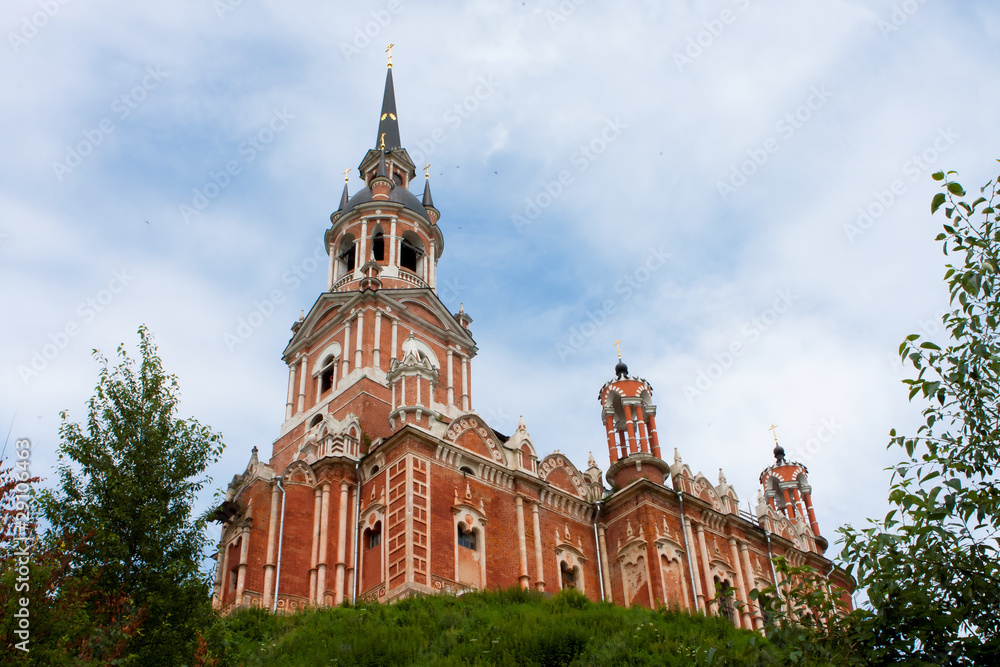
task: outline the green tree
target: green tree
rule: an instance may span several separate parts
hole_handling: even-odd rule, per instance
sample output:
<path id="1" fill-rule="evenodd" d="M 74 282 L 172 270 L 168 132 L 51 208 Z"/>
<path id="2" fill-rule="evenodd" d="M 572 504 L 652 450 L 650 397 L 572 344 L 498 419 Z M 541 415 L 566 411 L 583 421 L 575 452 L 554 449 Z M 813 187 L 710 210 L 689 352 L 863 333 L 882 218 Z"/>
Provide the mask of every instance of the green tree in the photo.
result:
<path id="1" fill-rule="evenodd" d="M 842 528 L 843 556 L 868 596 L 869 604 L 857 614 L 858 640 L 868 648 L 873 664 L 984 664 L 1000 655 L 1000 565 L 997 540 L 1000 523 L 1000 486 L 996 470 L 1000 462 L 1000 212 L 1000 180 L 991 180 L 971 204 L 963 187 L 951 179 L 955 171 L 932 176 L 944 187 L 932 200 L 931 214 L 943 209 L 947 221 L 938 237 L 947 256 L 956 258 L 947 264 L 945 278 L 951 294 L 951 311 L 941 318 L 949 339 L 944 347 L 917 334 L 909 335 L 899 348 L 900 357 L 911 365 L 916 376 L 906 380 L 910 399 L 924 401 L 923 422 L 913 437 L 890 432 L 890 448 L 901 450 L 905 458 L 893 468 L 888 515 L 863 529 Z"/>
<path id="2" fill-rule="evenodd" d="M 126 598 L 125 613 L 142 615 L 140 631 L 128 641 L 125 661 L 145 666 L 190 664 L 198 631 L 212 620 L 208 584 L 200 569 L 206 546 L 205 517 L 195 518 L 191 510 L 197 494 L 209 481 L 204 471 L 219 458 L 223 447 L 221 436 L 194 420 L 177 418 L 180 396 L 176 378 L 165 373 L 149 330 L 144 326 L 139 329 L 141 360 L 137 365 L 119 345 L 117 365 L 113 366 L 96 350 L 94 356 L 102 366 L 94 396 L 89 400 L 86 430 L 62 413 L 58 491 L 41 494 L 40 510 L 51 525 L 50 536 L 83 541 L 68 565 L 78 577 L 95 582 L 98 589 L 107 593 L 121 592 Z"/>

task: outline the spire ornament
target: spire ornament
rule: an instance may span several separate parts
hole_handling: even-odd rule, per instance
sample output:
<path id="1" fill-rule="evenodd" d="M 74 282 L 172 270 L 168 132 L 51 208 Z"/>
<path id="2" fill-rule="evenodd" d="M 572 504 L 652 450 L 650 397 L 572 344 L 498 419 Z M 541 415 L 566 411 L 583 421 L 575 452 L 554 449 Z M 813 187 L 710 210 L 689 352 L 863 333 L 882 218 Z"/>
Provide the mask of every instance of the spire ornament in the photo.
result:
<path id="1" fill-rule="evenodd" d="M 390 43 L 386 49 L 387 56 L 388 60 L 388 67 L 391 68 L 392 66 L 392 56 L 391 51 L 394 46 L 395 46 L 394 43 Z"/>

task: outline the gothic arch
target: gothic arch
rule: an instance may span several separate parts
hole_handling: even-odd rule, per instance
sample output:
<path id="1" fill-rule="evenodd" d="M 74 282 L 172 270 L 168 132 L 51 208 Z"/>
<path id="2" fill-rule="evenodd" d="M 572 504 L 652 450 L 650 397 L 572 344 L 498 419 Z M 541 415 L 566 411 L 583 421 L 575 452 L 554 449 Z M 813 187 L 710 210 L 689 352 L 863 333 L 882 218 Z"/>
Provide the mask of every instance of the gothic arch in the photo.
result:
<path id="1" fill-rule="evenodd" d="M 556 452 L 546 456 L 539 462 L 538 471 L 541 478 L 556 488 L 576 496 L 582 499 L 586 498 L 586 486 L 583 481 L 583 476 L 568 458 L 561 453 Z"/>
<path id="2" fill-rule="evenodd" d="M 501 464 L 507 465 L 507 459 L 498 444 L 498 439 L 490 427 L 476 413 L 468 413 L 452 421 L 445 435 L 445 440 L 453 443 L 465 450 Z"/>

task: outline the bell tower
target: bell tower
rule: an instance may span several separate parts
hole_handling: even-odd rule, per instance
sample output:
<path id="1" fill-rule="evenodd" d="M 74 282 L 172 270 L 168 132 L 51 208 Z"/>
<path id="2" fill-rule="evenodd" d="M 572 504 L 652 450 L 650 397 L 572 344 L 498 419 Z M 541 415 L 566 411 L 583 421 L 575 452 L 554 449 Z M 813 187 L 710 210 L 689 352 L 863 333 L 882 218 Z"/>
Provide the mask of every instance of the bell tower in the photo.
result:
<path id="1" fill-rule="evenodd" d="M 602 417 L 605 424 L 611 464 L 606 475 L 609 482 L 619 488 L 623 488 L 636 479 L 643 478 L 662 484 L 669 469 L 668 464 L 662 460 L 655 419 L 656 407 L 652 401 L 653 389 L 646 380 L 629 375 L 628 366 L 622 361 L 619 352 L 619 360 L 615 368 L 615 379 L 605 383 L 600 392 L 599 399 L 602 406 Z"/>
<path id="2" fill-rule="evenodd" d="M 285 422 L 274 452 L 280 470 L 299 453 L 292 443 L 330 416 L 341 421 L 352 414 L 359 420 L 360 456 L 367 454 L 368 443 L 387 438 L 407 424 L 429 429 L 442 419 L 449 420 L 471 410 L 471 360 L 478 351 L 469 331 L 471 319 L 463 310 L 451 314 L 436 294 L 436 267 L 444 249 L 444 238 L 431 193 L 427 168 L 420 198 L 410 191 L 417 176 L 415 165 L 401 144 L 391 59 L 386 72 L 383 97 L 374 146 L 367 150 L 357 169 L 364 185 L 352 195 L 348 177 L 324 238 L 328 259 L 327 287 L 307 314 L 292 326 L 294 333 L 283 355 L 289 366 L 289 391 Z"/>
<path id="3" fill-rule="evenodd" d="M 375 147 L 368 150 L 357 170 L 366 186 L 351 197 L 346 177 L 339 208 L 330 217 L 332 225 L 325 237 L 329 256 L 328 287 L 331 291 L 349 291 L 370 286 L 378 288 L 428 288 L 435 292 L 437 263 L 444 249 L 443 235 L 438 225 L 440 214 L 433 204 L 427 171 L 421 201 L 407 189 L 416 178 L 415 166 L 401 142 L 390 62 L 388 67 Z"/>
<path id="4" fill-rule="evenodd" d="M 788 518 L 789 522 L 807 525 L 818 542 L 821 552 L 826 550 L 827 540 L 821 536 L 812 501 L 811 490 L 808 480 L 808 471 L 804 465 L 798 462 L 786 460 L 784 448 L 779 444 L 775 433 L 775 446 L 773 452 L 776 461 L 761 473 L 759 480 L 763 488 L 763 499 L 772 510 Z M 772 433 L 777 428 L 772 426 Z"/>

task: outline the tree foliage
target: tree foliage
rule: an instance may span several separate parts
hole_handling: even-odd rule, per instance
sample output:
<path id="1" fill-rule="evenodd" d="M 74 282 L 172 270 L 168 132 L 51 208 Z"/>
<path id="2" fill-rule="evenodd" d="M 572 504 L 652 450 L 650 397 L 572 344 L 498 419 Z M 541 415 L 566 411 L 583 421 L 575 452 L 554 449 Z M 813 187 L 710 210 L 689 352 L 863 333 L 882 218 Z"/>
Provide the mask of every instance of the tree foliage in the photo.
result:
<path id="1" fill-rule="evenodd" d="M 911 366 L 916 376 L 906 380 L 910 401 L 924 401 L 923 423 L 912 437 L 891 432 L 889 448 L 902 451 L 904 459 L 894 467 L 887 515 L 863 529 L 843 528 L 843 559 L 850 563 L 859 585 L 866 589 L 870 605 L 859 613 L 859 639 L 870 648 L 872 664 L 975 664 L 1000 654 L 1000 563 L 997 543 L 1000 513 L 1000 353 L 1000 179 L 991 180 L 970 203 L 965 189 L 951 178 L 955 172 L 937 172 L 933 177 L 944 189 L 932 199 L 931 213 L 943 210 L 947 221 L 938 237 L 949 260 L 945 276 L 950 292 L 951 311 L 941 318 L 950 340 L 942 346 L 917 334 L 909 335 L 898 349 L 902 359 Z"/>
<path id="2" fill-rule="evenodd" d="M 205 475 L 206 468 L 217 460 L 223 448 L 221 436 L 194 420 L 177 418 L 180 396 L 176 378 L 165 373 L 148 329 L 139 328 L 141 359 L 137 365 L 119 345 L 117 365 L 112 366 L 97 350 L 94 354 L 101 366 L 97 388 L 89 402 L 86 429 L 61 414 L 58 489 L 40 495 L 40 510 L 51 525 L 50 539 L 65 542 L 80 541 L 80 548 L 71 552 L 68 564 L 76 581 L 92 581 L 98 592 L 124 595 L 123 615 L 142 615 L 142 629 L 128 640 L 126 660 L 143 666 L 189 664 L 198 630 L 211 620 L 208 582 L 199 570 L 206 546 L 205 519 L 191 515 L 196 495 L 210 481 Z"/>

